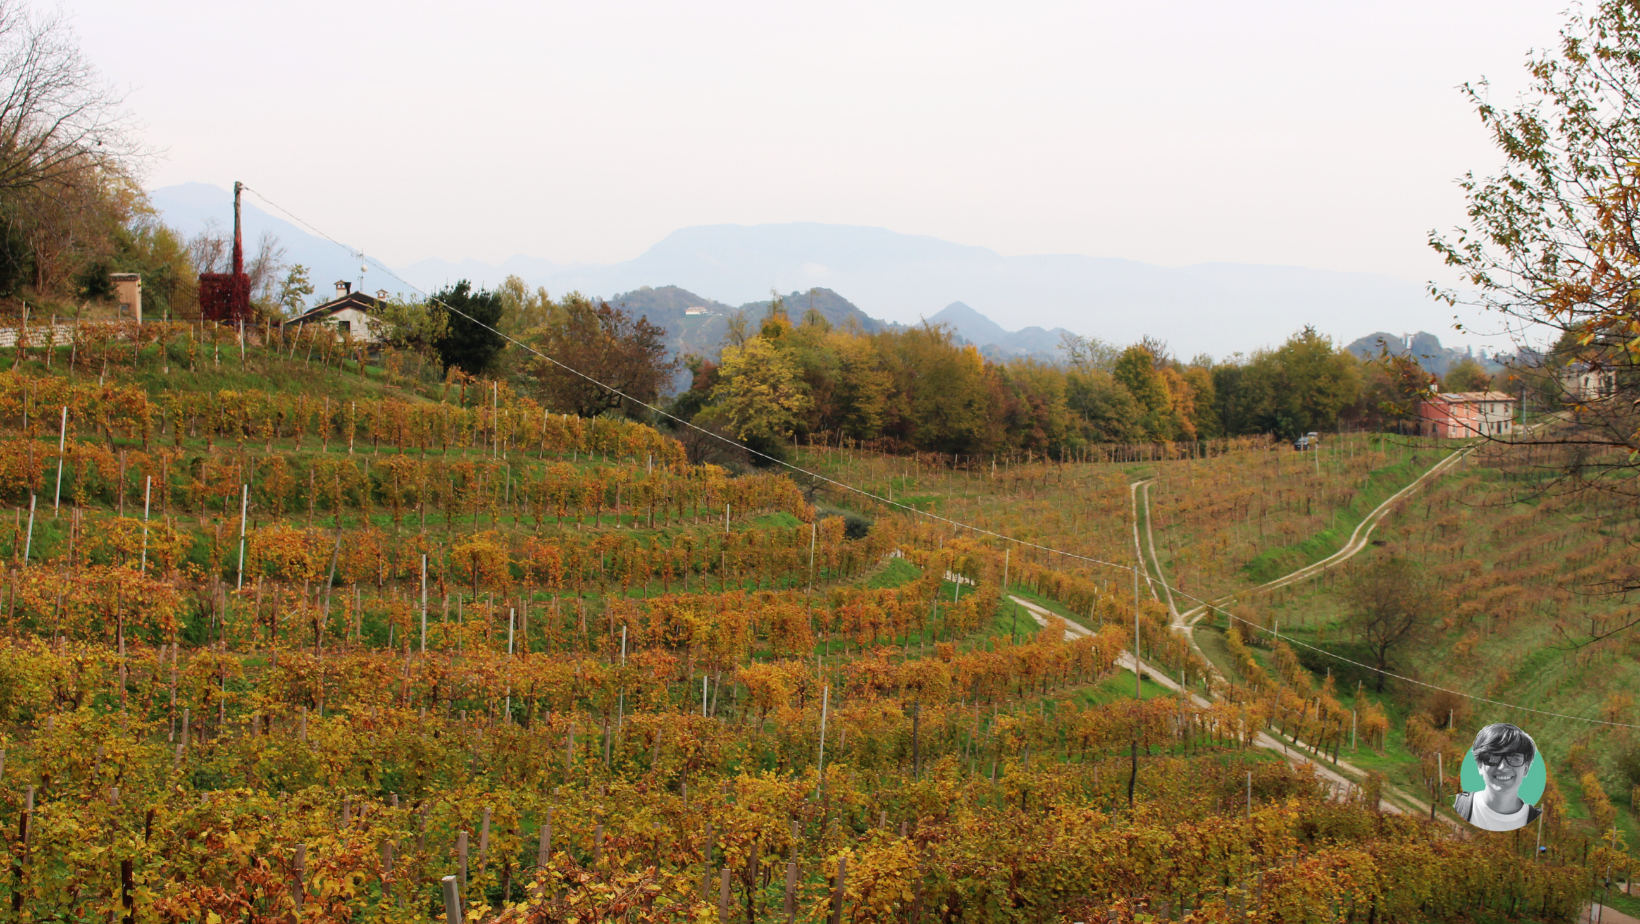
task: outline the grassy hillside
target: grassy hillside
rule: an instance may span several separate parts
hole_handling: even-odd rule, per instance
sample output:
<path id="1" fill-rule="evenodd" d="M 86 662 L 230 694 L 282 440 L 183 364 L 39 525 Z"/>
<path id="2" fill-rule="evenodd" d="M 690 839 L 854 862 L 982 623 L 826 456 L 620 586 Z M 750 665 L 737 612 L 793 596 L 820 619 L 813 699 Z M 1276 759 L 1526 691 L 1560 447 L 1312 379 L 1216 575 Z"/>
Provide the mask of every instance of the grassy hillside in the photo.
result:
<path id="1" fill-rule="evenodd" d="M 1529 730 L 1549 761 L 1550 775 L 1567 802 L 1566 830 L 1592 838 L 1613 821 L 1631 838 L 1635 833 L 1632 779 L 1622 764 L 1636 744 L 1632 731 L 1583 720 L 1638 723 L 1633 701 L 1640 690 L 1640 635 L 1619 629 L 1633 619 L 1626 599 L 1598 592 L 1598 583 L 1612 574 L 1636 534 L 1634 517 L 1567 497 L 1542 495 L 1522 449 L 1490 448 L 1403 501 L 1377 530 L 1378 542 L 1331 575 L 1228 607 L 1266 629 L 1279 625 L 1284 637 L 1337 654 L 1339 658 L 1298 650 L 1317 681 L 1329 673 L 1337 683 L 1344 708 L 1357 710 L 1355 687 L 1364 683 L 1363 700 L 1376 703 L 1391 719 L 1385 748 L 1360 748 L 1350 759 L 1427 794 L 1434 748 L 1445 752 L 1446 767 L 1462 756 L 1480 725 L 1505 720 Z M 1377 677 L 1342 660 L 1371 662 L 1370 654 L 1347 624 L 1348 608 L 1341 591 L 1356 575 L 1388 555 L 1420 563 L 1438 595 L 1432 620 L 1419 637 L 1395 653 L 1393 670 L 1424 683 L 1535 710 L 1509 709 L 1391 679 L 1382 695 L 1372 692 Z M 1196 630 L 1203 648 L 1221 668 L 1237 676 L 1224 644 L 1222 623 Z M 1434 727 L 1419 748 L 1406 743 L 1409 719 Z M 1302 544 L 1266 554 L 1296 560 Z M 1597 805 L 1605 797 L 1620 809 L 1615 814 Z M 1583 780 L 1592 771 L 1599 787 Z"/>
<path id="2" fill-rule="evenodd" d="M 767 472 L 742 475 L 688 463 L 679 445 L 641 423 L 567 418 L 493 382 L 437 379 L 411 358 L 350 353 L 327 341 L 240 344 L 220 331 L 149 330 L 145 348 L 116 340 L 21 356 L 0 374 L 0 497 L 14 508 L 10 532 L 0 528 L 0 776 L 11 868 L 0 880 L 0 911 L 20 920 L 432 920 L 445 913 L 445 876 L 470 920 L 764 921 L 785 914 L 805 921 L 970 920 L 1466 920 L 1511 881 L 1510 912 L 1566 921 L 1580 904 L 1588 873 L 1559 839 L 1550 862 L 1534 864 L 1504 844 L 1446 839 L 1419 821 L 1380 816 L 1369 793 L 1341 796 L 1249 740 L 1262 719 L 1235 701 L 1200 705 L 1147 679 L 1138 699 L 1116 663 L 1138 620 L 1147 661 L 1199 689 L 1204 671 L 1156 605 L 1134 613 L 1124 571 L 955 530 L 931 511 L 1091 557 L 1130 560 L 1132 479 L 1229 461 L 1172 459 L 1148 446 L 1112 449 L 1101 463 L 884 457 L 847 450 L 804 449 L 803 461 L 909 505 L 909 510 Z M 1005 590 L 1087 624 L 1093 634 L 1070 640 L 1002 601 Z M 57 450 L 62 407 L 69 407 L 66 449 Z"/>

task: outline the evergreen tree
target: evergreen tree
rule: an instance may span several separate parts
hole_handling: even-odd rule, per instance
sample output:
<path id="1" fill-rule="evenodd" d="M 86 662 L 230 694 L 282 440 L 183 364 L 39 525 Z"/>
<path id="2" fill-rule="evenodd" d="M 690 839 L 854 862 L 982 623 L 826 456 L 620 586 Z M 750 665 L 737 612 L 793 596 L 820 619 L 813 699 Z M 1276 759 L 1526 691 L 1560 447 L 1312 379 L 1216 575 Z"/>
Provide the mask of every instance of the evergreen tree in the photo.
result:
<path id="1" fill-rule="evenodd" d="M 487 370 L 507 341 L 495 330 L 502 317 L 503 301 L 500 295 L 483 289 L 474 291 L 469 281 L 462 280 L 435 293 L 432 297 L 433 304 L 445 306 L 449 329 L 434 343 L 441 361 L 447 370 L 453 366 L 473 376 Z"/>

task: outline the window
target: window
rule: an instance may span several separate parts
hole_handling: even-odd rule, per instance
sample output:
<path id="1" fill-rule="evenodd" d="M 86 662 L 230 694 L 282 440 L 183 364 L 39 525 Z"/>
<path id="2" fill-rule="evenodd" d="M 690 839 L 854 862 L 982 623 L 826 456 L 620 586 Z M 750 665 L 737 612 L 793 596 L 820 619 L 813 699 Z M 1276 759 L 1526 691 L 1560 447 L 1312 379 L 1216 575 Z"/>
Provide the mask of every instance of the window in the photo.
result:
<path id="1" fill-rule="evenodd" d="M 351 322 L 347 320 L 339 320 L 336 325 L 340 331 L 346 333 L 351 331 Z"/>

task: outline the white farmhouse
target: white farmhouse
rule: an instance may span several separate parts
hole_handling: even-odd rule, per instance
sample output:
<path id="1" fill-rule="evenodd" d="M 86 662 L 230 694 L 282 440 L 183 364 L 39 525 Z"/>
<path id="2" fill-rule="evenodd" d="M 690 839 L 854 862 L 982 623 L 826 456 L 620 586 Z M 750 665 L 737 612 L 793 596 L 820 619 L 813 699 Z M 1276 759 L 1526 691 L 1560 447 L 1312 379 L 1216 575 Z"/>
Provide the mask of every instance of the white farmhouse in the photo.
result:
<path id="1" fill-rule="evenodd" d="M 1570 402 L 1588 402 L 1611 397 L 1616 391 L 1616 370 L 1609 366 L 1602 368 L 1580 361 L 1569 364 L 1560 374 L 1560 380 L 1566 400 Z"/>
<path id="2" fill-rule="evenodd" d="M 378 343 L 384 338 L 383 322 L 375 316 L 384 304 L 386 292 L 381 290 L 376 296 L 351 292 L 351 282 L 337 281 L 335 298 L 284 322 L 287 327 L 318 323 L 331 327 L 339 338 L 349 335 L 354 341 L 372 344 Z"/>

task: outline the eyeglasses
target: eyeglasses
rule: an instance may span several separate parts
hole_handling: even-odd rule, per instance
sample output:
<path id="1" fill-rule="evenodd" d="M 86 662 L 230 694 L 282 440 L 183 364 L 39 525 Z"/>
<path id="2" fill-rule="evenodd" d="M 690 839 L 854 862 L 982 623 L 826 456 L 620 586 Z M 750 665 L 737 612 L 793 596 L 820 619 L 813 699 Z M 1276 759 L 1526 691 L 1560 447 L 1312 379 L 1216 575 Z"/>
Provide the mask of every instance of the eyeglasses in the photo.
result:
<path id="1" fill-rule="evenodd" d="M 1511 753 L 1505 755 L 1489 757 L 1477 757 L 1479 763 L 1489 767 L 1496 767 L 1504 763 L 1513 768 L 1520 768 L 1528 762 L 1528 758 L 1524 755 L 1517 753 Z"/>

